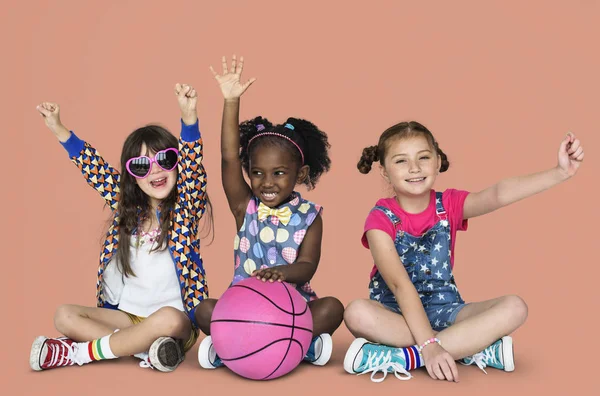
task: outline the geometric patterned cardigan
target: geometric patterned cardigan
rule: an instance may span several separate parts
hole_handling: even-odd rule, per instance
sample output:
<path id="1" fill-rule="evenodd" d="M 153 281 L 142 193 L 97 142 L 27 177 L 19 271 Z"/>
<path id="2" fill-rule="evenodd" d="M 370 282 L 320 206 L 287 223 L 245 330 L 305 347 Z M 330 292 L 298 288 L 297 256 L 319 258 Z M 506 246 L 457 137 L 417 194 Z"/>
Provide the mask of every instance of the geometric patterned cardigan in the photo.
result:
<path id="1" fill-rule="evenodd" d="M 168 247 L 174 263 L 180 286 L 182 299 L 186 312 L 194 327 L 198 327 L 194 317 L 195 307 L 209 295 L 202 260 L 199 249 L 198 226 L 206 206 L 206 174 L 202 163 L 203 155 L 203 145 L 197 122 L 188 126 L 181 121 L 182 130 L 179 140 L 179 155 L 177 185 L 178 196 L 173 210 L 170 215 L 170 235 L 168 239 Z M 109 165 L 90 144 L 81 140 L 71 131 L 71 136 L 63 145 L 68 152 L 72 162 L 79 168 L 88 184 L 100 194 L 112 211 L 113 219 L 101 251 L 96 287 L 97 307 L 111 307 L 105 300 L 102 288 L 102 280 L 105 268 L 118 247 L 118 210 L 120 173 Z"/>

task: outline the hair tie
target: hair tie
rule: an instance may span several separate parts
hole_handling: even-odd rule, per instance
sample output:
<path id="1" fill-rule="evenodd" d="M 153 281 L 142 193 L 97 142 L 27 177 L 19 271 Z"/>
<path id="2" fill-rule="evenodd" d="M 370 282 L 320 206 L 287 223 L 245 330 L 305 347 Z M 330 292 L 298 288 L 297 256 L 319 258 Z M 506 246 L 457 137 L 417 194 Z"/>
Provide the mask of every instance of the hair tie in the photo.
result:
<path id="1" fill-rule="evenodd" d="M 287 129 L 293 130 L 295 129 L 293 125 L 289 123 L 286 123 L 285 126 L 285 128 L 289 128 Z"/>
<path id="2" fill-rule="evenodd" d="M 261 131 L 265 129 L 265 126 L 262 124 L 257 124 L 256 129 L 258 130 L 256 131 Z"/>

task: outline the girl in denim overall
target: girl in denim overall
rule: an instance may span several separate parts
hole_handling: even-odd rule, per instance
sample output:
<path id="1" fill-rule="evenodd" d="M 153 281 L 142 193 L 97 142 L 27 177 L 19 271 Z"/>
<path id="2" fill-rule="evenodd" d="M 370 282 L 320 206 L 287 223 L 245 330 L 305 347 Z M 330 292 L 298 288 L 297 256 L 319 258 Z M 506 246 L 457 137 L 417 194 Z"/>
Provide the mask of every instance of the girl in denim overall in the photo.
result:
<path id="1" fill-rule="evenodd" d="M 450 189 L 438 193 L 432 189 L 438 174 L 449 169 L 448 159 L 429 130 L 418 122 L 401 122 L 389 128 L 381 135 L 378 145 L 365 148 L 358 164 L 361 173 L 368 173 L 374 161 L 381 162 L 381 174 L 393 187 L 396 196 L 379 200 L 366 220 L 363 244 L 371 250 L 374 261 L 369 287 L 370 299 L 354 300 L 345 310 L 344 321 L 356 338 L 346 353 L 343 366 L 347 372 L 358 374 L 371 373 L 371 380 L 382 381 L 389 371 L 400 379 L 411 379 L 410 370 L 425 366 L 431 378 L 458 382 L 456 359 L 465 364 L 475 364 L 484 371 L 487 366 L 509 371 L 514 370 L 512 338 L 508 335 L 524 323 L 527 316 L 527 306 L 519 296 L 505 296 L 490 300 L 465 304 L 459 293 L 452 273 L 454 244 L 457 231 L 467 229 L 467 220 L 493 211 L 550 188 L 572 177 L 577 171 L 584 157 L 583 146 L 570 132 L 560 144 L 557 166 L 535 174 L 502 180 L 491 187 L 476 193 Z M 377 372 L 383 372 L 383 377 L 375 379 Z"/>

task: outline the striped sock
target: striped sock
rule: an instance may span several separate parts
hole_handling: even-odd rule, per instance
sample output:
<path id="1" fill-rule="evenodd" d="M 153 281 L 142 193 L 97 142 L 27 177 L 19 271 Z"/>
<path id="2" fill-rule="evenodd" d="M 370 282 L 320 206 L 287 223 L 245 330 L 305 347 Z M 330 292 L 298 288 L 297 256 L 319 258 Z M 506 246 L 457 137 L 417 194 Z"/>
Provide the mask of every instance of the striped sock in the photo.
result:
<path id="1" fill-rule="evenodd" d="M 99 339 L 87 342 L 78 343 L 77 357 L 84 363 L 88 363 L 94 361 L 118 358 L 113 353 L 111 349 L 109 340 L 112 335 L 108 335 Z"/>
<path id="2" fill-rule="evenodd" d="M 411 347 L 403 348 L 399 348 L 402 352 L 404 356 L 405 362 L 405 369 L 408 371 L 416 369 L 424 366 L 425 364 L 424 360 L 419 353 L 417 344 Z"/>

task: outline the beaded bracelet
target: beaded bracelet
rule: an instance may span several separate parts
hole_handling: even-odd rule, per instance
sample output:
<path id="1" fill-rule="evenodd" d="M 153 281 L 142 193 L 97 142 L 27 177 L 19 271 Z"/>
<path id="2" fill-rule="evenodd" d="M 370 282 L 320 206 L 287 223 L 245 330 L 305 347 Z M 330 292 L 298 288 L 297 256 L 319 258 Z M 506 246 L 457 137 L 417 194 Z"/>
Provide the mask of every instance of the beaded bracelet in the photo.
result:
<path id="1" fill-rule="evenodd" d="M 439 344 L 440 346 L 442 345 L 440 340 L 437 338 L 431 338 L 426 341 L 421 345 L 418 348 L 419 354 L 423 349 L 424 347 L 430 344 L 435 342 Z"/>

